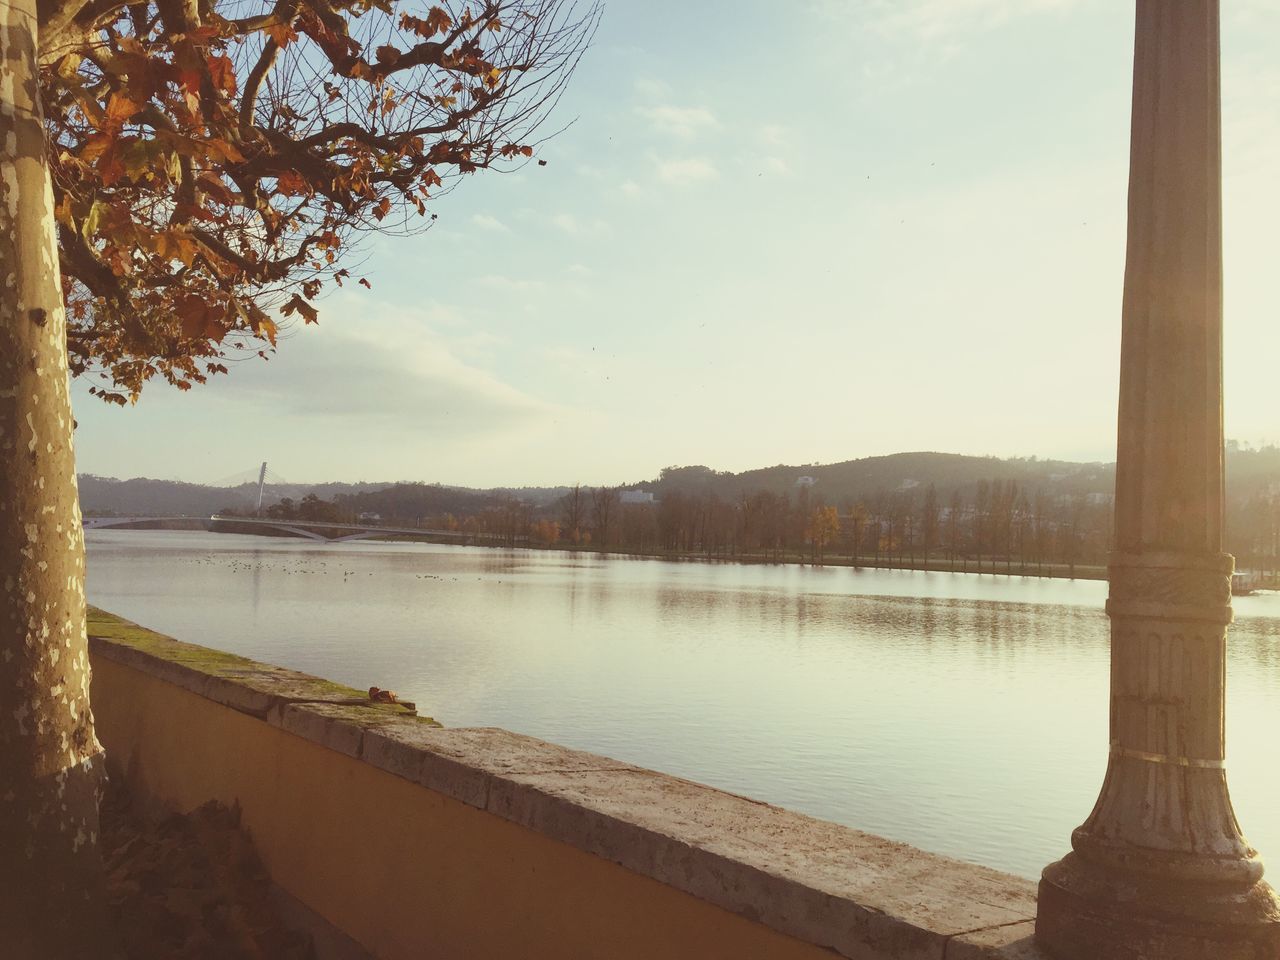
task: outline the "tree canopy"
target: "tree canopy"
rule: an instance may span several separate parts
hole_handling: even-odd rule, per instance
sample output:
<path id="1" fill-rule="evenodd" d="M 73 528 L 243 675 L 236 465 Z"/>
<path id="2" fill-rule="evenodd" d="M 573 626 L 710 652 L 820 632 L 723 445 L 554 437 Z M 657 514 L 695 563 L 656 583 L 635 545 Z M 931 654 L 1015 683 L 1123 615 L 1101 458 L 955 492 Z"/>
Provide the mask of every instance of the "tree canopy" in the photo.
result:
<path id="1" fill-rule="evenodd" d="M 346 257 L 359 233 L 374 230 L 407 231 L 430 224 L 429 203 L 466 173 L 530 162 L 546 119 L 592 36 L 601 9 L 594 0 L 512 0 L 415 6 L 389 0 L 56 0 L 40 7 L 40 64 L 72 374 L 95 374 L 94 393 L 117 404 L 136 399 L 145 383 L 157 376 L 184 390 L 226 370 L 228 358 L 272 350 L 280 317 L 316 321 L 315 299 L 326 284 L 354 281 Z"/>
<path id="2" fill-rule="evenodd" d="M 395 0 L 6 0 L 0 7 L 0 315 L 0 590 L 0 699 L 15 706 L 0 713 L 0 938 L 5 956 L 72 958 L 113 956 L 97 835 L 104 754 L 92 720 L 84 590 L 84 548 L 75 480 L 69 374 L 97 373 L 97 394 L 124 403 L 156 377 L 185 389 L 227 369 L 229 358 L 273 349 L 279 318 L 315 321 L 314 301 L 325 285 L 350 278 L 342 258 L 362 230 L 405 230 L 429 221 L 428 205 L 463 174 L 530 161 L 544 122 L 591 38 L 600 13 L 596 0 L 493 0 L 471 5 L 398 6 Z"/>

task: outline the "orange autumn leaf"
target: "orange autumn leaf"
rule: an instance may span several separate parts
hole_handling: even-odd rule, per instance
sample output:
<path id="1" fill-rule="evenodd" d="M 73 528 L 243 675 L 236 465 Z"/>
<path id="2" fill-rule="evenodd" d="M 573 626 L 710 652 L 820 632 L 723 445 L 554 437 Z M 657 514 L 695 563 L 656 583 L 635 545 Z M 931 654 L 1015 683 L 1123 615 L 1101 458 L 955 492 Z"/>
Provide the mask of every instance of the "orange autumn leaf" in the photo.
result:
<path id="1" fill-rule="evenodd" d="M 266 28 L 266 31 L 279 47 L 283 48 L 298 40 L 299 36 L 291 24 L 275 24 Z"/>
<path id="2" fill-rule="evenodd" d="M 433 5 L 425 19 L 402 13 L 400 20 L 402 28 L 412 31 L 422 38 L 427 39 L 448 29 L 453 24 L 450 16 L 441 8 Z"/>
<path id="3" fill-rule="evenodd" d="M 427 22 L 434 32 L 442 32 L 448 29 L 452 24 L 452 20 L 446 11 L 438 6 L 431 7 L 427 17 Z"/>
<path id="4" fill-rule="evenodd" d="M 105 113 L 106 122 L 108 126 L 114 125 L 119 126 L 132 117 L 139 111 L 142 104 L 123 93 L 117 92 L 110 96 Z"/>
<path id="5" fill-rule="evenodd" d="M 97 33 L 72 42 L 40 75 L 46 109 L 56 216 L 61 226 L 63 287 L 75 336 L 67 338 L 73 375 L 99 369 L 111 384 L 101 395 L 129 403 L 153 377 L 177 386 L 232 367 L 217 362 L 240 351 L 250 354 L 276 337 L 280 302 L 289 316 L 316 323 L 315 303 L 330 285 L 347 279 L 345 252 L 360 233 L 413 229 L 412 212 L 434 220 L 427 204 L 452 176 L 518 157 L 533 111 L 509 110 L 511 78 L 554 77 L 570 72 L 597 19 L 599 0 L 587 0 L 584 15 L 557 20 L 556 0 L 519 0 L 456 6 L 429 0 L 409 16 L 392 0 L 329 4 L 302 0 L 261 9 L 202 7 L 194 26 L 188 4 L 129 6 Z M 524 106 L 551 105 L 555 80 Z M 520 88 L 527 95 L 541 80 Z"/>
<path id="6" fill-rule="evenodd" d="M 182 262 L 186 267 L 191 267 L 199 248 L 197 240 L 188 232 L 174 229 L 165 234 L 167 255 Z"/>
<path id="7" fill-rule="evenodd" d="M 174 303 L 176 313 L 180 322 L 183 334 L 189 337 L 196 337 L 204 335 L 208 318 L 208 308 L 203 298 L 196 295 L 185 295 Z"/>
<path id="8" fill-rule="evenodd" d="M 318 311 L 298 294 L 294 294 L 290 300 L 281 308 L 281 313 L 287 316 L 297 313 L 303 317 L 304 323 L 315 323 L 318 319 Z"/>
<path id="9" fill-rule="evenodd" d="M 215 86 L 228 93 L 234 93 L 236 89 L 236 79 L 234 66 L 230 58 L 221 54 L 215 54 L 207 57 L 207 64 L 210 76 Z"/>
<path id="10" fill-rule="evenodd" d="M 277 192 L 286 195 L 303 195 L 309 192 L 306 180 L 296 171 L 287 171 L 277 176 Z"/>
<path id="11" fill-rule="evenodd" d="M 96 133 L 87 138 L 79 153 L 79 159 L 87 163 L 92 163 L 102 156 L 111 146 L 115 138 L 111 133 Z"/>
<path id="12" fill-rule="evenodd" d="M 220 160 L 225 163 L 239 163 L 244 161 L 243 155 L 235 145 L 224 139 L 214 138 L 203 142 L 203 146 L 207 157 L 211 160 Z"/>
<path id="13" fill-rule="evenodd" d="M 254 331 L 261 336 L 265 336 L 274 347 L 277 341 L 277 326 L 274 321 L 264 316 L 259 316 L 254 327 Z"/>

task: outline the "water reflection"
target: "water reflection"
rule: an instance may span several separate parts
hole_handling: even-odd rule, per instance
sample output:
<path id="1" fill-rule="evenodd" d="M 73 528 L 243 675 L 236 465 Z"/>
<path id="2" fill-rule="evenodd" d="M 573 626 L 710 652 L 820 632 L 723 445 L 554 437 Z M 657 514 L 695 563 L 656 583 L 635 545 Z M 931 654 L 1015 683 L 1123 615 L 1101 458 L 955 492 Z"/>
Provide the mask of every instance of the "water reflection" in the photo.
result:
<path id="1" fill-rule="evenodd" d="M 1029 875 L 1066 851 L 1070 831 L 1090 810 L 1105 770 L 1109 626 L 1101 611 L 1106 584 L 1011 577 L 602 558 L 597 555 L 354 542 L 340 545 L 195 533 L 90 531 L 89 593 L 92 601 L 170 634 L 351 683 L 395 688 L 451 725 L 498 725 L 682 775 L 949 854 Z M 1273 734 L 1280 706 L 1280 597 L 1250 597 L 1238 602 L 1230 649 L 1229 726 L 1233 796 L 1250 840 L 1280 861 Z"/>

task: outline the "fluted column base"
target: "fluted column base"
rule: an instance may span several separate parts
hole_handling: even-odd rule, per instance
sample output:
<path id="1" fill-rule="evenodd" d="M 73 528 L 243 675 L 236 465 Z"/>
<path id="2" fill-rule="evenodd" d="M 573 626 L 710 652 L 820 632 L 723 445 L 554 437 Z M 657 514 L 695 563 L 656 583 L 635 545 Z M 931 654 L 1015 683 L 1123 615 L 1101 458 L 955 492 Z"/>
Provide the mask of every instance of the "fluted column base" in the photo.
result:
<path id="1" fill-rule="evenodd" d="M 1195 884 L 1098 868 L 1074 852 L 1046 868 L 1040 881 L 1035 940 L 1056 960 L 1280 960 L 1280 898 L 1265 881 L 1244 887 Z"/>

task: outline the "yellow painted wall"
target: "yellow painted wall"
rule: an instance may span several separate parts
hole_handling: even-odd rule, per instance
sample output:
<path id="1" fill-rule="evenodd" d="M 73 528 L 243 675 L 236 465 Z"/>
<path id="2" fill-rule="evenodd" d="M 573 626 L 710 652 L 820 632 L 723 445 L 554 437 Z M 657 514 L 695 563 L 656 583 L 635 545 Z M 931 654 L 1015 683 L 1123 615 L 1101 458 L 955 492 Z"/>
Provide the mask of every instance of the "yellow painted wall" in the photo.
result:
<path id="1" fill-rule="evenodd" d="M 381 958 L 604 960 L 830 960 L 835 954 L 784 935 L 646 877 L 281 730 L 119 663 L 99 658 L 94 663 L 92 699 L 99 734 L 113 769 L 126 770 L 132 785 L 177 810 L 188 811 L 211 799 L 238 804 L 265 865 L 276 882 Z"/>

